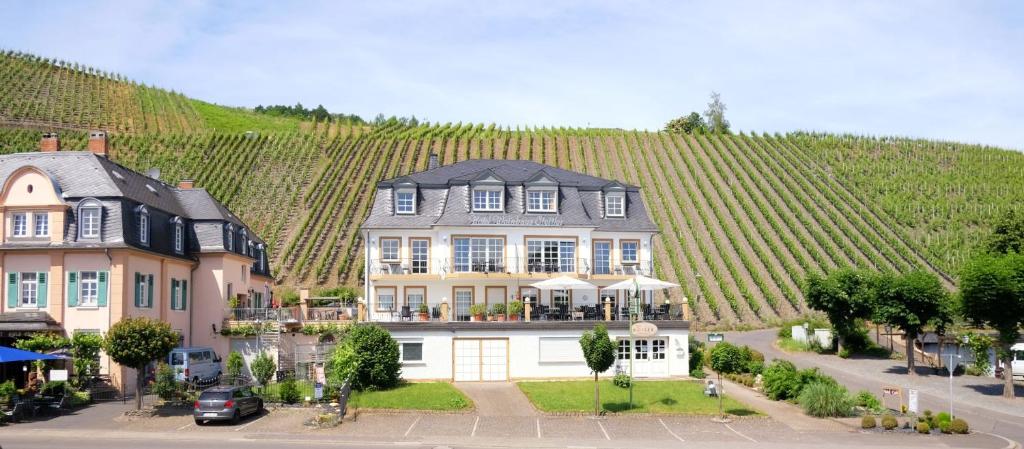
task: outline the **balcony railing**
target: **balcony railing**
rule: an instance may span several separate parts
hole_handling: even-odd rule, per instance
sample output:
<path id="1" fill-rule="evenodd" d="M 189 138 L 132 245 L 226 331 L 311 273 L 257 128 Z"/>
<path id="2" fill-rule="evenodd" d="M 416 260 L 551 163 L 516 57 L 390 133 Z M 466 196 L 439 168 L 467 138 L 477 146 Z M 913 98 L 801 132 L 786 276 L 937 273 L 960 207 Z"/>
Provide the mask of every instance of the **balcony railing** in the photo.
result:
<path id="1" fill-rule="evenodd" d="M 543 305 L 531 307 L 530 321 L 608 321 L 629 321 L 631 313 L 634 320 L 683 320 L 682 306 L 677 304 L 662 304 L 658 305 L 642 304 L 632 312 L 627 306 L 611 305 L 610 315 L 606 316 L 604 305 L 595 305 L 569 306 L 565 304 L 551 306 Z M 390 310 L 372 312 L 369 317 L 375 321 L 427 321 L 432 322 L 455 321 L 479 321 L 466 310 L 450 310 L 446 321 L 439 305 L 431 305 L 425 315 L 406 307 Z M 481 317 L 483 321 L 526 321 L 525 312 L 515 317 L 505 314 L 499 315 L 488 312 Z"/>
<path id="2" fill-rule="evenodd" d="M 634 262 L 614 263 L 607 261 L 595 265 L 590 258 L 546 258 L 522 257 L 475 258 L 471 256 L 467 258 L 447 259 L 372 259 L 369 265 L 369 275 L 417 275 L 421 274 L 444 275 L 473 273 L 488 274 L 559 274 L 631 276 L 637 274 L 649 276 L 653 275 L 653 263 L 649 260 L 639 260 Z"/>
<path id="3" fill-rule="evenodd" d="M 283 307 L 279 308 L 235 308 L 226 310 L 226 319 L 234 321 L 269 321 L 294 322 L 299 321 L 301 315 L 299 307 Z"/>

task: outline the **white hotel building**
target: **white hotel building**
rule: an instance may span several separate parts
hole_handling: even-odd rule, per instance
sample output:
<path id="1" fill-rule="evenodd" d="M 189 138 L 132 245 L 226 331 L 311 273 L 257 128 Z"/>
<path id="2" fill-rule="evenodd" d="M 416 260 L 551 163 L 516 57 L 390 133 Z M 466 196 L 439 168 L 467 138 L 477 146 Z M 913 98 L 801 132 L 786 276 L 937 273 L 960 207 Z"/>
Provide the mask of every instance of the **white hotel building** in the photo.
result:
<path id="1" fill-rule="evenodd" d="M 687 376 L 688 372 L 687 342 L 689 322 L 683 320 L 679 305 L 669 305 L 658 295 L 645 295 L 641 315 L 658 326 L 655 334 L 629 341 L 625 292 L 600 289 L 636 274 L 653 274 L 653 236 L 659 231 L 649 217 L 638 187 L 527 161 L 497 160 L 469 160 L 440 167 L 432 155 L 429 170 L 379 182 L 371 213 L 362 226 L 366 245 L 365 290 L 367 319 L 383 324 L 402 345 L 403 377 L 410 379 L 484 380 L 497 381 L 530 378 L 581 377 L 589 376 L 577 339 L 601 320 L 619 343 L 619 364 L 624 368 L 632 356 L 637 377 Z M 530 315 L 504 321 L 476 321 L 471 313 L 472 304 L 483 304 L 491 312 L 495 304 L 509 305 L 513 301 L 529 302 Z M 595 285 L 591 290 L 538 290 L 530 284 L 561 276 L 570 276 Z M 421 303 L 428 306 L 424 317 L 419 312 Z"/>

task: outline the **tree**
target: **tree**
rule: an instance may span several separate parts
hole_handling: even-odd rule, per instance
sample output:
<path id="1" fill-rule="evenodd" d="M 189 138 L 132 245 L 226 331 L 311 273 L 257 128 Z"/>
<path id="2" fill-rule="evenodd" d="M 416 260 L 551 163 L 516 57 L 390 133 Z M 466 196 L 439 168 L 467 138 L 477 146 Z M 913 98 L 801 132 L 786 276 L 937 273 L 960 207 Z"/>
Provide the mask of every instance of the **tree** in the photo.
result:
<path id="1" fill-rule="evenodd" d="M 725 117 L 726 106 L 721 100 L 721 95 L 716 92 L 711 92 L 711 100 L 708 105 L 708 109 L 704 113 L 708 130 L 712 133 L 719 134 L 730 134 L 730 123 Z"/>
<path id="2" fill-rule="evenodd" d="M 683 133 L 687 134 L 702 133 L 707 132 L 707 126 L 700 114 L 696 112 L 692 112 L 688 115 L 674 119 L 667 123 L 664 131 L 682 134 Z"/>
<path id="3" fill-rule="evenodd" d="M 1013 399 L 1014 395 L 1011 347 L 1021 335 L 1020 329 L 1024 324 L 1024 255 L 1013 253 L 1004 255 L 986 254 L 978 256 L 966 264 L 960 276 L 960 313 L 973 324 L 987 326 L 999 332 L 999 356 L 1004 366 L 1004 397 Z"/>
<path id="4" fill-rule="evenodd" d="M 276 366 L 272 358 L 264 352 L 262 352 L 254 358 L 250 365 L 250 369 L 255 379 L 260 386 L 266 387 L 273 376 L 276 368 Z"/>
<path id="5" fill-rule="evenodd" d="M 401 366 L 399 358 L 399 350 L 397 342 L 393 339 L 388 331 L 376 324 L 360 324 L 351 326 L 342 343 L 351 345 L 357 360 L 356 367 L 352 380 L 352 388 L 356 390 L 369 390 L 388 389 L 397 385 L 400 378 Z"/>
<path id="6" fill-rule="evenodd" d="M 103 346 L 104 350 L 111 359 L 117 363 L 135 370 L 137 375 L 135 398 L 135 410 L 141 409 L 142 401 L 145 367 L 152 361 L 165 359 L 178 342 L 178 334 L 173 331 L 168 323 L 144 317 L 124 318 L 111 326 L 106 335 Z"/>
<path id="7" fill-rule="evenodd" d="M 328 358 L 326 362 L 325 370 L 327 385 L 335 391 L 340 392 L 341 387 L 352 378 L 358 367 L 359 360 L 351 344 L 343 343 L 336 346 Z"/>
<path id="8" fill-rule="evenodd" d="M 228 356 L 226 363 L 226 367 L 227 377 L 231 379 L 232 382 L 236 382 L 242 377 L 245 364 L 242 354 L 237 351 L 231 351 Z"/>
<path id="9" fill-rule="evenodd" d="M 941 328 L 950 321 L 949 296 L 936 275 L 920 271 L 914 271 L 902 275 L 884 274 L 876 276 L 872 290 L 873 316 L 876 321 L 888 324 L 903 331 L 905 335 L 908 373 L 914 376 L 914 343 L 927 323 Z"/>
<path id="10" fill-rule="evenodd" d="M 831 272 L 826 276 L 815 273 L 808 275 L 804 286 L 806 300 L 810 308 L 824 312 L 828 317 L 838 337 L 838 346 L 837 351 L 841 351 L 845 346 L 846 337 L 856 331 L 856 320 L 869 317 L 872 311 L 870 293 L 871 274 L 851 268 L 841 268 Z"/>
<path id="11" fill-rule="evenodd" d="M 71 354 L 73 358 L 73 363 L 76 381 L 78 386 L 84 386 L 90 373 L 95 374 L 99 373 L 99 365 L 98 361 L 100 352 L 103 344 L 103 337 L 98 334 L 90 333 L 78 332 L 73 335 L 71 342 Z"/>
<path id="12" fill-rule="evenodd" d="M 1010 210 L 1004 217 L 997 221 L 993 228 L 992 232 L 985 244 L 987 250 L 997 254 L 1006 254 L 1011 252 L 1018 253 L 1024 253 L 1024 219 L 1024 215 L 1017 215 L 1014 210 Z"/>
<path id="13" fill-rule="evenodd" d="M 597 324 L 592 331 L 584 332 L 579 341 L 587 366 L 591 369 L 594 374 L 595 388 L 594 407 L 595 415 L 599 415 L 600 400 L 599 399 L 599 384 L 598 377 L 600 373 L 608 370 L 615 363 L 615 345 L 608 335 L 606 327 L 602 324 Z"/>

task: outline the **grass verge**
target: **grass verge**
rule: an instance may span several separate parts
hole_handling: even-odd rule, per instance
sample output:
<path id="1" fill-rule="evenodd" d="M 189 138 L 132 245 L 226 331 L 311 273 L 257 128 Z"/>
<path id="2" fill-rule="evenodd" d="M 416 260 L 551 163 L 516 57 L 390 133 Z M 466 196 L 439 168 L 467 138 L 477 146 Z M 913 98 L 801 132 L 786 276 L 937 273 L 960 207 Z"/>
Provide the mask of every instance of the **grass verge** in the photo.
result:
<path id="1" fill-rule="evenodd" d="M 430 383 L 404 383 L 393 389 L 378 391 L 353 391 L 349 401 L 349 407 L 379 409 L 400 409 L 453 411 L 469 409 L 472 402 L 460 391 L 447 382 L 432 382 Z"/>
<path id="2" fill-rule="evenodd" d="M 674 414 L 695 415 L 714 415 L 718 413 L 719 403 L 717 398 L 706 397 L 703 393 L 704 387 L 702 383 L 689 381 L 641 381 L 634 384 L 633 400 L 634 408 L 628 409 L 629 390 L 615 386 L 608 380 L 599 381 L 601 409 L 610 412 Z M 550 412 L 593 412 L 594 390 L 593 381 L 553 381 L 551 382 L 518 382 L 518 386 L 532 403 L 541 411 Z M 723 410 L 730 415 L 743 416 L 760 414 L 756 410 L 726 396 L 723 402 Z"/>

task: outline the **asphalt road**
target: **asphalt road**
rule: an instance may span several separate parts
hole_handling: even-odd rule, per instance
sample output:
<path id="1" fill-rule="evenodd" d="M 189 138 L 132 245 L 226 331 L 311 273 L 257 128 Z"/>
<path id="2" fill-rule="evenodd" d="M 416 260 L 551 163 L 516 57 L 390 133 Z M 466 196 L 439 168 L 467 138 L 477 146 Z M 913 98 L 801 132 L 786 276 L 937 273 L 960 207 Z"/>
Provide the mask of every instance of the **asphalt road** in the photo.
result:
<path id="1" fill-rule="evenodd" d="M 843 360 L 835 356 L 810 353 L 786 353 L 774 347 L 777 329 L 726 333 L 726 340 L 739 345 L 747 345 L 764 353 L 767 359 L 787 359 L 800 368 L 817 367 L 823 372 L 834 377 L 851 391 L 868 390 L 878 396 L 883 385 L 889 384 L 893 376 L 878 369 L 880 365 L 903 366 L 905 371 L 905 361 L 893 360 L 891 364 L 880 361 Z M 954 412 L 969 422 L 973 430 L 983 431 L 1003 436 L 1019 442 L 1024 442 L 1024 419 L 1020 413 L 1014 414 L 1005 413 L 979 404 L 983 403 L 990 404 L 994 401 L 991 396 L 982 398 L 983 393 L 967 388 L 954 388 Z M 949 394 L 939 395 L 922 391 L 919 395 L 920 410 L 947 411 L 949 407 Z M 1024 411 L 1024 398 L 1019 397 L 1012 402 L 995 403 L 1003 407 L 1020 407 L 1015 410 Z M 930 382 L 935 386 L 944 381 L 934 376 L 930 379 L 916 379 L 917 382 Z M 1002 382 L 992 378 L 991 383 L 996 384 Z M 941 386 L 931 391 L 943 390 Z M 1007 401 L 999 397 L 996 401 Z"/>

